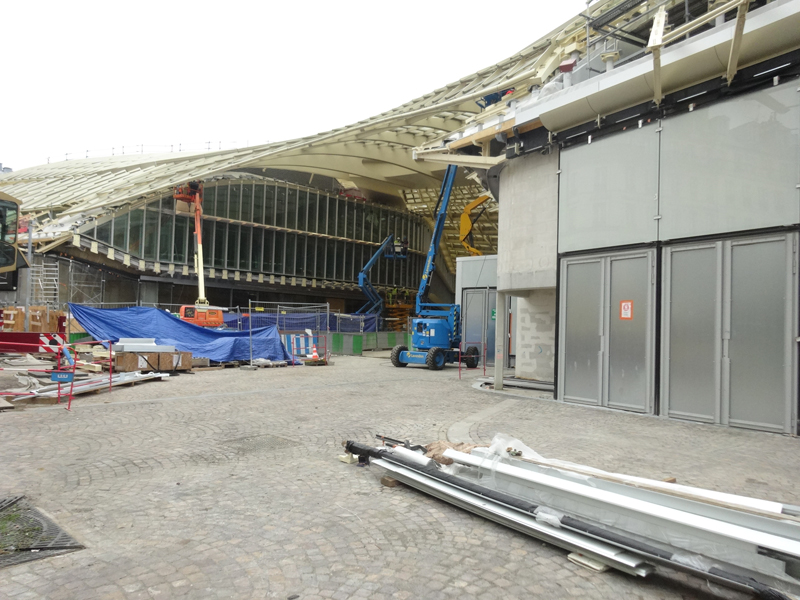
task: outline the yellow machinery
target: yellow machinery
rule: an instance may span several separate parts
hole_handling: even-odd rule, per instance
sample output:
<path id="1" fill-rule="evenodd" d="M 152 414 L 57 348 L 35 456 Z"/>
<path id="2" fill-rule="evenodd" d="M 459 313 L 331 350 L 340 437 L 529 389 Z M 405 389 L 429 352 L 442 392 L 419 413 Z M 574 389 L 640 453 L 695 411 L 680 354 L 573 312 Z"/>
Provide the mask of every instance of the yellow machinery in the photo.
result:
<path id="1" fill-rule="evenodd" d="M 474 239 L 472 231 L 475 223 L 486 210 L 488 206 L 484 206 L 482 210 L 476 215 L 474 219 L 471 216 L 472 211 L 493 198 L 488 193 L 480 196 L 475 200 L 467 204 L 460 218 L 460 233 L 459 237 L 462 244 L 471 255 L 476 256 L 482 256 L 483 252 L 474 247 Z"/>

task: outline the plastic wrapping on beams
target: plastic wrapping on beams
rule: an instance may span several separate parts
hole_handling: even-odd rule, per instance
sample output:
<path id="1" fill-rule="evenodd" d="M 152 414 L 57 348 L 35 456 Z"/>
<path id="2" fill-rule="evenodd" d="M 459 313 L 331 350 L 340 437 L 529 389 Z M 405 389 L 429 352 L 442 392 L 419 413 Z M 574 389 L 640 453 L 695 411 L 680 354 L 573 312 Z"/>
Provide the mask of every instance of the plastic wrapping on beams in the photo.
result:
<path id="1" fill-rule="evenodd" d="M 497 454 L 506 458 L 510 457 L 507 448 L 511 448 L 516 451 L 521 453 L 521 458 L 543 463 L 549 466 L 567 471 L 576 479 L 586 479 L 593 476 L 604 478 L 608 477 L 633 486 L 641 485 L 668 493 L 678 493 L 695 497 L 700 501 L 713 501 L 775 514 L 777 518 L 783 511 L 784 507 L 781 503 L 720 492 L 644 478 L 605 471 L 591 467 L 557 459 L 547 459 L 539 454 L 519 440 L 507 434 L 497 432 L 488 450 L 493 454 Z"/>
<path id="2" fill-rule="evenodd" d="M 174 346 L 181 351 L 191 352 L 195 357 L 204 357 L 217 362 L 243 361 L 250 359 L 250 331 L 218 331 L 202 327 L 183 321 L 167 312 L 156 308 L 136 307 L 113 309 L 97 309 L 70 303 L 68 307 L 80 325 L 96 339 L 116 341 L 122 338 L 155 338 L 156 344 Z M 252 330 L 252 358 L 263 358 L 275 361 L 292 361 L 281 340 L 276 327 L 266 327 Z"/>
<path id="3" fill-rule="evenodd" d="M 795 540 L 680 511 L 613 492 L 598 489 L 509 465 L 507 460 L 497 463 L 497 456 L 480 457 L 449 450 L 444 454 L 459 463 L 476 467 L 483 474 L 481 484 L 591 522 L 636 536 L 651 543 L 660 543 L 672 548 L 705 555 L 728 564 L 734 565 L 796 585 L 798 581 L 785 574 L 784 562 L 754 552 L 757 545 L 785 549 L 789 554 L 799 545 Z"/>
<path id="4" fill-rule="evenodd" d="M 561 520 L 564 516 L 564 514 L 544 506 L 539 506 L 534 512 L 536 520 L 547 524 L 557 528 L 561 528 Z"/>

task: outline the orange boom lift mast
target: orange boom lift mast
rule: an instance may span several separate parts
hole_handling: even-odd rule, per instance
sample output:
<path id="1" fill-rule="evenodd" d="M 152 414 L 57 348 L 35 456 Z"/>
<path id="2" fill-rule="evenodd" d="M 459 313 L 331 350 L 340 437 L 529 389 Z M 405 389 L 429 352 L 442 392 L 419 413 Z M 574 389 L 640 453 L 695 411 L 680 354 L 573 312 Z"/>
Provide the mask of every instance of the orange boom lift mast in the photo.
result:
<path id="1" fill-rule="evenodd" d="M 198 276 L 198 297 L 194 306 L 181 306 L 180 311 L 180 319 L 202 326 L 213 327 L 224 325 L 223 314 L 221 309 L 210 307 L 205 295 L 202 235 L 202 211 L 203 188 L 202 183 L 194 180 L 183 186 L 175 187 L 173 197 L 176 201 L 176 213 L 194 213 L 195 219 L 195 249 L 194 262 L 195 270 Z"/>

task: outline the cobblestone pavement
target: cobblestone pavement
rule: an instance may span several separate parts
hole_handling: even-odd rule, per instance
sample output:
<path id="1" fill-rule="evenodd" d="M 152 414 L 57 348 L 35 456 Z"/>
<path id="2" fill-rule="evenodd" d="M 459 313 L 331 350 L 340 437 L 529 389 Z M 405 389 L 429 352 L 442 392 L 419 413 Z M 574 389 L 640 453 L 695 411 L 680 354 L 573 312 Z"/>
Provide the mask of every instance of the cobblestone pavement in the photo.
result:
<path id="1" fill-rule="evenodd" d="M 544 454 L 650 477 L 675 476 L 682 482 L 800 504 L 793 480 L 800 467 L 798 440 L 780 436 L 675 422 L 476 390 L 473 376 L 459 382 L 456 368 L 434 373 L 420 368 L 393 369 L 387 360 L 343 356 L 331 367 L 216 371 L 193 374 L 79 398 L 70 413 L 59 407 L 37 407 L 0 413 L 0 497 L 23 494 L 86 546 L 84 550 L 0 570 L 0 598 L 24 599 L 257 598 L 485 599 L 544 598 L 711 598 L 703 583 L 666 571 L 643 580 L 614 572 L 597 574 L 569 563 L 565 553 L 405 487 L 383 488 L 378 467 L 363 469 L 337 461 L 343 439 L 371 441 L 376 432 L 427 442 L 464 430 L 475 441 L 488 441 L 497 430 L 516 435 Z"/>

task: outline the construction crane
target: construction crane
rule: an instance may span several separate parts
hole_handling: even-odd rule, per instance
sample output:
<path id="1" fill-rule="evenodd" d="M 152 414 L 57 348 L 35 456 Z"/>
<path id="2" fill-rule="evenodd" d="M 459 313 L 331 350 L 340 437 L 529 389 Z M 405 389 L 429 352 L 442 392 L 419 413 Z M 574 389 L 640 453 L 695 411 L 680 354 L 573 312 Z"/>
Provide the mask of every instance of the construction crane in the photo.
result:
<path id="1" fill-rule="evenodd" d="M 394 346 L 391 355 L 391 362 L 396 367 L 404 367 L 410 364 L 424 364 L 433 370 L 441 370 L 445 364 L 454 363 L 461 359 L 470 368 L 477 367 L 480 352 L 477 347 L 471 346 L 462 357 L 459 351 L 461 340 L 460 304 L 432 304 L 428 297 L 435 267 L 435 259 L 443 234 L 448 207 L 457 170 L 456 165 L 448 165 L 434 212 L 435 220 L 431 240 L 416 299 L 416 317 L 412 322 L 412 350 L 403 345 Z"/>
<path id="2" fill-rule="evenodd" d="M 198 181 L 192 181 L 184 186 L 179 186 L 174 189 L 173 197 L 176 201 L 176 213 L 193 213 L 195 218 L 195 231 L 194 235 L 195 247 L 194 262 L 195 270 L 198 275 L 198 297 L 194 305 L 185 305 L 180 307 L 179 315 L 182 320 L 204 327 L 218 327 L 224 325 L 223 309 L 216 307 L 211 307 L 205 296 L 204 271 L 202 237 L 202 211 L 203 189 L 202 183 Z"/>
<path id="3" fill-rule="evenodd" d="M 408 245 L 407 240 L 403 240 L 399 247 L 395 247 L 394 235 L 390 234 L 381 244 L 375 253 L 365 265 L 359 273 L 358 278 L 359 287 L 367 298 L 367 301 L 355 314 L 381 314 L 383 310 L 383 300 L 378 292 L 371 283 L 368 276 L 369 272 L 382 255 L 388 259 L 406 259 L 407 255 Z"/>
<path id="4" fill-rule="evenodd" d="M 462 244 L 469 253 L 473 256 L 482 256 L 484 253 L 475 247 L 473 232 L 474 225 L 487 209 L 488 205 L 483 207 L 479 213 L 473 218 L 471 216 L 472 211 L 491 200 L 493 196 L 485 194 L 480 196 L 472 202 L 466 205 L 460 219 L 460 233 L 459 237 Z"/>

